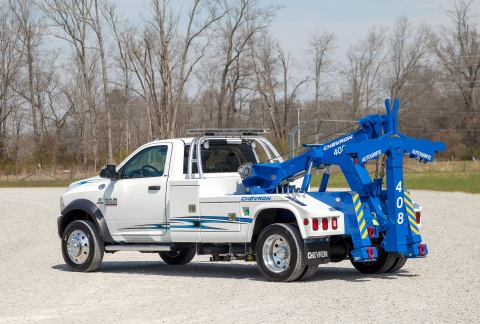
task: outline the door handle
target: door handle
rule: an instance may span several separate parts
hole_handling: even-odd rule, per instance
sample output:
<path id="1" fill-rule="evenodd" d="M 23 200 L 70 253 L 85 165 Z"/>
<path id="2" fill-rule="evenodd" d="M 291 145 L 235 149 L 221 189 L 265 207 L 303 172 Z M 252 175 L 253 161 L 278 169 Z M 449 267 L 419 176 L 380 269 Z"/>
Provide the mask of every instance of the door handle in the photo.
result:
<path id="1" fill-rule="evenodd" d="M 148 190 L 160 190 L 160 186 L 150 186 L 149 185 Z"/>

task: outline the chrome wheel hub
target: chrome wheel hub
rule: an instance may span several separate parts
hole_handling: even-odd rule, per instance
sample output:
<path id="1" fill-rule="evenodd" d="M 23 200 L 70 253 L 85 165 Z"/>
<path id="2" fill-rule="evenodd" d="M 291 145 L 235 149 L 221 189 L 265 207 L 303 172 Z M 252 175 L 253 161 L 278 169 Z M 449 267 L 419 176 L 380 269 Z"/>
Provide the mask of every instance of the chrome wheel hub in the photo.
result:
<path id="1" fill-rule="evenodd" d="M 288 243 L 285 238 L 278 234 L 274 234 L 267 238 L 263 245 L 263 259 L 264 263 L 269 270 L 275 273 L 279 273 L 287 269 L 290 263 L 290 259 L 291 255 L 290 251 L 290 247 Z"/>
<path id="2" fill-rule="evenodd" d="M 85 233 L 79 230 L 76 230 L 69 235 L 67 242 L 67 250 L 70 260 L 76 264 L 80 264 L 84 263 L 87 259 L 89 255 L 90 250 L 89 243 L 88 239 Z"/>

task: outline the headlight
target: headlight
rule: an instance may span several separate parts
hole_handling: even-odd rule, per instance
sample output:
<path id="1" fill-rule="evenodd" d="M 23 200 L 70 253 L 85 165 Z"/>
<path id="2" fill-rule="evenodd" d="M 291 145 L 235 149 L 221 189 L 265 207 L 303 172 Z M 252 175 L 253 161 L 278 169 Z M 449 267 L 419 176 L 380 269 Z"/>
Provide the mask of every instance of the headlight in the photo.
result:
<path id="1" fill-rule="evenodd" d="M 63 203 L 63 199 L 61 196 L 60 201 L 60 210 L 62 214 L 65 208 L 64 201 Z"/>

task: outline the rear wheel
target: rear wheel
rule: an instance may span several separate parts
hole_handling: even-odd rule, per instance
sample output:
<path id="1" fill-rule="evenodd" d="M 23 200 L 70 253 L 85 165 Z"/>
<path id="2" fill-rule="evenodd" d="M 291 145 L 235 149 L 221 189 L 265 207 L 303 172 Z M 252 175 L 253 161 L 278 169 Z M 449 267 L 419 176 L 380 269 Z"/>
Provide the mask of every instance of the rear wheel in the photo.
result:
<path id="1" fill-rule="evenodd" d="M 382 249 L 378 249 L 378 257 L 376 261 L 370 262 L 353 262 L 351 257 L 350 260 L 353 266 L 360 272 L 366 274 L 377 274 L 384 273 L 390 270 L 393 266 L 397 258 L 390 252 L 386 252 Z"/>
<path id="2" fill-rule="evenodd" d="M 104 253 L 104 243 L 96 226 L 92 221 L 74 221 L 67 226 L 62 236 L 62 252 L 64 260 L 67 265 L 72 271 L 81 272 L 89 272 L 98 269 L 102 261 Z"/>
<path id="3" fill-rule="evenodd" d="M 179 251 L 163 252 L 159 252 L 159 254 L 162 260 L 166 263 L 172 265 L 183 265 L 189 263 L 194 257 L 196 253 L 196 248 L 194 247 L 186 247 Z"/>
<path id="4" fill-rule="evenodd" d="M 396 259 L 393 265 L 387 272 L 391 273 L 400 270 L 405 264 L 407 260 L 408 259 L 403 256 L 396 258 Z"/>
<path id="5" fill-rule="evenodd" d="M 299 229 L 295 226 L 291 224 L 272 224 L 267 227 L 261 232 L 257 241 L 256 248 L 257 264 L 260 271 L 267 279 L 278 282 L 287 281 L 292 281 L 296 280 L 302 275 L 305 268 L 305 264 L 303 256 L 304 251 L 303 242 Z"/>
<path id="6" fill-rule="evenodd" d="M 318 264 L 316 265 L 306 265 L 305 268 L 300 276 L 297 280 L 302 281 L 310 279 L 316 272 L 318 268 L 319 265 Z"/>

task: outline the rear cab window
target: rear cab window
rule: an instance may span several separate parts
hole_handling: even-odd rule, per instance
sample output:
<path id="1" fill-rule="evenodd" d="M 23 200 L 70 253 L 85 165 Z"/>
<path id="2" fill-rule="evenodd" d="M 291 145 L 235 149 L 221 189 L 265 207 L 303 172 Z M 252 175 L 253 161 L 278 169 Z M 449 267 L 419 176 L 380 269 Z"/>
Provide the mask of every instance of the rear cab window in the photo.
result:
<path id="1" fill-rule="evenodd" d="M 201 156 L 203 173 L 220 173 L 237 172 L 239 166 L 250 161 L 253 164 L 259 163 L 257 155 L 254 148 L 252 148 L 248 143 L 234 144 L 230 144 L 225 140 L 209 140 L 209 149 L 205 149 L 202 145 Z M 184 149 L 184 158 L 183 173 L 188 174 L 188 158 L 190 146 L 186 145 Z M 192 167 L 192 173 L 198 173 L 197 165 L 193 162 Z M 194 153 L 194 158 L 196 158 L 196 147 Z"/>

